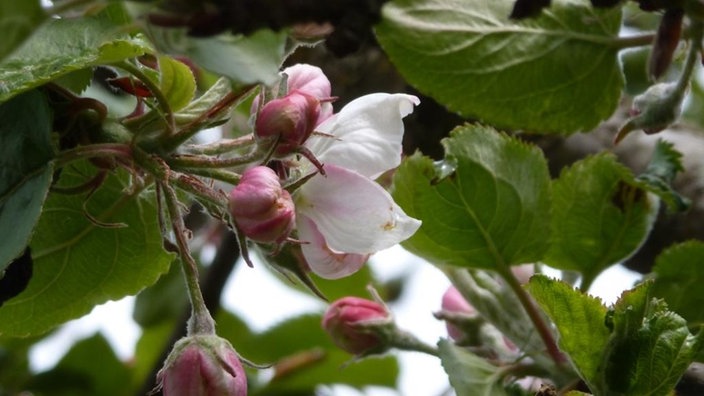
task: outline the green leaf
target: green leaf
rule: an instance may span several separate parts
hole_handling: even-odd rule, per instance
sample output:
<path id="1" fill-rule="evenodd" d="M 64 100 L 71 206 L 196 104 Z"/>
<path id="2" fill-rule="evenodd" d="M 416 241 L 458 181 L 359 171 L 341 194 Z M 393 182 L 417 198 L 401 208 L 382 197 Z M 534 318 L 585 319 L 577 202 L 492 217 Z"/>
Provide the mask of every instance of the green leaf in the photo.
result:
<path id="1" fill-rule="evenodd" d="M 168 56 L 159 56 L 160 88 L 164 95 L 167 99 L 173 111 L 177 111 L 183 108 L 190 103 L 195 94 L 196 86 L 195 78 L 190 68 L 186 64 Z"/>
<path id="2" fill-rule="evenodd" d="M 394 199 L 409 215 L 423 221 L 422 227 L 402 246 L 434 264 L 489 269 L 495 269 L 540 260 L 547 249 L 550 230 L 550 182 L 546 162 L 540 150 L 486 127 L 469 125 L 454 130 L 449 139 L 443 141 L 446 153 L 445 161 L 441 165 L 449 176 L 439 177 L 430 159 L 417 154 L 402 163 L 394 179 Z"/>
<path id="3" fill-rule="evenodd" d="M 178 318 L 188 308 L 188 298 L 180 265 L 172 265 L 168 272 L 161 276 L 156 283 L 140 292 L 136 298 L 132 317 L 141 327 L 151 327 L 156 325 L 165 321 L 173 321 L 174 318 Z"/>
<path id="4" fill-rule="evenodd" d="M 152 284 L 168 269 L 174 256 L 163 251 L 153 192 L 148 190 L 129 194 L 129 175 L 121 171 L 109 176 L 103 185 L 90 197 L 74 195 L 50 194 L 30 245 L 34 260 L 34 275 L 25 291 L 6 303 L 0 310 L 0 334 L 22 336 L 42 333 L 61 323 L 88 313 L 95 305 L 136 293 L 145 287 Z M 92 178 L 95 171 L 87 162 L 63 168 L 59 185 L 64 187 L 79 185 Z M 98 226 L 96 220 L 113 226 Z M 96 219 L 90 222 L 88 215 Z"/>
<path id="5" fill-rule="evenodd" d="M 652 280 L 638 285 L 635 289 L 625 292 L 616 304 L 607 321 L 614 329 L 610 340 L 604 351 L 603 378 L 607 394 L 640 395 L 669 395 L 680 378 L 694 358 L 700 347 L 701 340 L 691 334 L 684 319 L 668 309 L 663 300 L 651 298 Z"/>
<path id="6" fill-rule="evenodd" d="M 507 395 L 507 393 L 501 385 L 502 378 L 499 368 L 491 364 L 485 359 L 474 354 L 465 349 L 458 347 L 451 342 L 445 339 L 441 339 L 438 343 L 440 357 L 444 370 L 448 374 L 449 380 L 457 395 L 466 396 L 496 396 Z"/>
<path id="7" fill-rule="evenodd" d="M 90 396 L 94 395 L 109 396 L 125 396 L 131 394 L 130 390 L 124 386 L 129 383 L 129 370 L 117 357 L 105 338 L 98 333 L 76 343 L 54 368 L 47 372 L 40 373 L 32 385 L 33 390 L 42 391 L 46 394 L 62 394 L 78 396 Z"/>
<path id="8" fill-rule="evenodd" d="M 226 78 L 219 78 L 205 93 L 174 114 L 175 121 L 180 125 L 184 125 L 196 121 L 206 112 L 232 92 L 230 84 Z M 228 116 L 229 112 L 222 112 L 220 118 L 212 119 L 205 120 L 212 123 L 219 123 Z"/>
<path id="9" fill-rule="evenodd" d="M 618 59 L 617 37 L 621 21 L 620 6 L 606 10 L 593 8 L 588 0 L 557 0 L 538 17 L 519 21 L 508 19 L 514 0 L 398 0 L 384 7 L 383 20 L 377 28 L 378 39 L 396 66 L 411 84 L 453 110 L 486 123 L 507 128 L 564 134 L 593 128 L 616 109 L 623 84 Z"/>
<path id="10" fill-rule="evenodd" d="M 598 370 L 601 363 L 603 350 L 609 339 L 610 330 L 605 326 L 604 321 L 607 311 L 598 298 L 583 294 L 566 283 L 548 278 L 542 275 L 532 276 L 527 286 L 529 292 L 555 324 L 560 335 L 559 340 L 559 346 L 568 356 L 581 377 L 587 384 L 593 392 L 598 392 L 599 387 L 598 378 Z"/>
<path id="11" fill-rule="evenodd" d="M 682 212 L 689 208 L 691 203 L 689 199 L 681 195 L 674 190 L 671 184 L 674 180 L 677 173 L 685 171 L 681 162 L 682 154 L 675 149 L 672 143 L 662 140 L 658 140 L 652 158 L 645 171 L 636 178 L 636 180 L 642 188 L 657 195 L 667 204 L 669 209 L 674 212 Z"/>
<path id="12" fill-rule="evenodd" d="M 234 346 L 241 355 L 257 363 L 273 363 L 292 362 L 291 358 L 296 359 L 301 363 L 288 368 L 284 373 L 279 372 L 265 388 L 251 391 L 250 394 L 292 394 L 306 392 L 311 395 L 314 389 L 321 384 L 345 384 L 358 388 L 370 385 L 388 387 L 395 387 L 399 369 L 396 358 L 390 356 L 353 361 L 353 357 L 335 346 L 321 328 L 321 315 L 303 315 L 288 320 L 260 334 L 247 338 L 241 335 L 232 339 Z"/>
<path id="13" fill-rule="evenodd" d="M 635 252 L 645 240 L 654 222 L 658 207 L 657 201 L 648 197 L 647 193 L 634 184 L 633 174 L 610 154 L 600 154 L 580 161 L 563 171 L 559 178 L 553 182 L 553 240 L 544 262 L 555 268 L 579 271 L 583 274 L 583 283 L 588 284 L 603 270 L 627 258 Z"/>
<path id="14" fill-rule="evenodd" d="M 32 91 L 0 105 L 0 230 L 5 230 L 0 245 L 0 275 L 13 259 L 20 255 L 28 244 L 38 219 L 51 182 L 53 167 L 50 161 L 54 156 L 50 135 L 52 126 L 52 115 L 46 99 L 40 92 Z"/>
<path id="15" fill-rule="evenodd" d="M 10 54 L 26 40 L 32 33 L 47 17 L 46 13 L 43 11 L 40 0 L 26 0 L 22 1 L 10 0 L 0 0 L 0 31 L 3 32 L 3 38 L 0 42 L 0 61 Z"/>
<path id="16" fill-rule="evenodd" d="M 704 243 L 700 241 L 690 241 L 670 247 L 657 257 L 653 271 L 655 275 L 655 279 L 652 289 L 652 295 L 665 299 L 669 307 L 687 320 L 690 326 L 697 324 L 704 324 L 704 311 L 702 307 L 704 303 L 704 289 L 702 285 L 704 281 Z"/>
<path id="17" fill-rule="evenodd" d="M 207 38 L 196 38 L 188 36 L 185 29 L 163 28 L 157 26 L 149 25 L 149 32 L 157 47 L 162 51 L 168 53 L 185 55 L 194 61 L 199 66 L 214 73 L 230 78 L 235 86 L 259 83 L 270 85 L 276 82 L 279 77 L 278 73 L 285 56 L 285 46 L 287 35 L 284 31 L 279 32 L 263 29 L 246 36 L 223 35 Z"/>
<path id="18" fill-rule="evenodd" d="M 21 48 L 0 64 L 0 103 L 17 94 L 48 82 L 73 71 L 101 64 L 109 64 L 145 54 L 151 51 L 149 44 L 138 35 L 134 37 L 127 34 L 124 26 L 114 21 L 113 8 L 120 5 L 111 5 L 105 11 L 95 16 L 77 19 L 55 19 L 42 26 Z"/>

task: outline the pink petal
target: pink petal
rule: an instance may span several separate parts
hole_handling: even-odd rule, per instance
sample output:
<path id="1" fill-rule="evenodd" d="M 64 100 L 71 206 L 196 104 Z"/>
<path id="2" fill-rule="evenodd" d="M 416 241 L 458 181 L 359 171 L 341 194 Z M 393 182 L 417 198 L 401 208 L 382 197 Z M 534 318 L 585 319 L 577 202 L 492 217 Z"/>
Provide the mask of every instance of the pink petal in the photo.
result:
<path id="1" fill-rule="evenodd" d="M 310 219 L 304 216 L 299 216 L 297 222 L 298 236 L 300 240 L 307 242 L 301 245 L 302 252 L 311 270 L 322 278 L 331 279 L 338 279 L 352 274 L 359 270 L 368 259 L 368 255 L 364 255 L 347 253 L 336 253 L 329 249 L 324 238 L 315 225 Z"/>
<path id="2" fill-rule="evenodd" d="M 410 237 L 419 227 L 421 222 L 408 216 L 393 200 L 389 193 L 376 183 L 354 171 L 325 163 L 326 176 L 316 175 L 304 184 L 296 193 L 295 202 L 297 212 L 310 218 L 323 236 L 329 248 L 337 252 L 368 254 L 390 247 Z"/>
<path id="3" fill-rule="evenodd" d="M 287 83 L 288 91 L 290 92 L 297 90 L 314 97 L 318 99 L 328 99 L 331 95 L 331 83 L 319 67 L 306 64 L 297 64 L 283 70 L 282 74 L 288 75 Z"/>

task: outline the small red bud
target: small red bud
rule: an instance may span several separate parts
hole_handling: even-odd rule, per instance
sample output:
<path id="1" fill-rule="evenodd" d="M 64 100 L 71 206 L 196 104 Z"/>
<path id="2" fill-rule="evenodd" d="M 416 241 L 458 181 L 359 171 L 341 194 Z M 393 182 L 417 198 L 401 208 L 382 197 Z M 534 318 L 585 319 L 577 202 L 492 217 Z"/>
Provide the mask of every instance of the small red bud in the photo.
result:
<path id="1" fill-rule="evenodd" d="M 441 309 L 450 313 L 459 314 L 474 315 L 476 311 L 454 286 L 450 286 L 444 294 L 442 298 Z M 452 339 L 458 341 L 465 338 L 465 333 L 459 328 L 448 321 L 446 321 L 446 326 L 448 334 Z"/>
<path id="2" fill-rule="evenodd" d="M 230 210 L 233 218 L 239 229 L 249 238 L 257 242 L 268 243 L 281 243 L 288 237 L 293 228 L 295 221 L 295 208 L 290 194 L 282 188 L 278 177 L 274 171 L 264 166 L 257 166 L 244 172 L 239 184 L 230 192 Z"/>
<path id="3" fill-rule="evenodd" d="M 312 133 L 317 123 L 320 113 L 321 105 L 319 100 L 311 96 L 295 90 L 284 97 L 272 100 L 265 104 L 257 116 L 255 123 L 255 137 L 262 140 L 280 139 L 273 155 L 283 158 L 299 149 Z"/>
<path id="4" fill-rule="evenodd" d="M 372 330 L 373 324 L 388 324 L 391 320 L 391 316 L 384 306 L 376 302 L 356 297 L 345 297 L 332 303 L 324 315 L 322 322 L 322 326 L 331 337 L 334 343 L 343 350 L 356 355 L 362 355 L 384 347 L 384 342 L 381 336 Z"/>
<path id="5" fill-rule="evenodd" d="M 182 338 L 174 346 L 163 367 L 157 375 L 158 386 L 163 390 L 164 396 L 247 396 L 247 378 L 238 356 L 228 341 L 214 335 L 197 335 Z"/>

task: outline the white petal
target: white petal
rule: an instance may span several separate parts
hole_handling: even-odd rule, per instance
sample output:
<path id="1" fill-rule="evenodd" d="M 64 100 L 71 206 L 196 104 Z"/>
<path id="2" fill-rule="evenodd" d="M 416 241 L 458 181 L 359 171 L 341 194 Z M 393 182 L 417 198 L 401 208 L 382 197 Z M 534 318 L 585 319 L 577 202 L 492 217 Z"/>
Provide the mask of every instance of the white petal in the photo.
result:
<path id="1" fill-rule="evenodd" d="M 296 192 L 295 203 L 297 212 L 310 218 L 324 237 L 330 249 L 339 252 L 362 254 L 370 254 L 392 246 L 410 237 L 419 227 L 421 222 L 406 215 L 394 201 L 388 192 L 375 182 L 353 171 L 332 165 L 325 164 L 326 176 L 316 175 L 308 181 Z"/>
<path id="2" fill-rule="evenodd" d="M 308 242 L 301 245 L 302 252 L 311 270 L 322 278 L 331 279 L 338 279 L 352 274 L 358 271 L 367 261 L 368 255 L 353 254 L 347 253 L 337 253 L 330 250 L 326 243 L 324 238 L 315 225 L 313 221 L 304 216 L 299 216 L 297 219 L 298 236 L 301 241 Z"/>
<path id="3" fill-rule="evenodd" d="M 354 170 L 367 177 L 376 178 L 382 173 L 399 165 L 401 158 L 401 146 L 404 129 L 402 118 L 411 113 L 420 100 L 416 97 L 410 95 L 377 93 L 361 97 L 347 104 L 341 111 L 318 126 L 315 130 L 335 137 L 314 135 L 309 139 L 306 145 L 322 163 L 335 165 Z"/>

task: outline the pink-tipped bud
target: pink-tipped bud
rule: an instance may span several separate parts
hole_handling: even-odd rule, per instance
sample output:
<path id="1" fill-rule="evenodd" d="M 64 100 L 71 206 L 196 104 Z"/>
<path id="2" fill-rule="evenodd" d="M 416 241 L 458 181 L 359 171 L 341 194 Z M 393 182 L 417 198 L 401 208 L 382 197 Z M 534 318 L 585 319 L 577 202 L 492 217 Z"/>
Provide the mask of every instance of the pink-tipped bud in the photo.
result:
<path id="1" fill-rule="evenodd" d="M 281 243 L 288 237 L 293 228 L 295 221 L 295 208 L 290 194 L 282 188 L 278 177 L 274 171 L 264 166 L 258 166 L 244 171 L 239 184 L 230 192 L 230 209 L 232 216 L 240 231 L 253 241 L 265 243 Z"/>
<path id="2" fill-rule="evenodd" d="M 321 108 L 320 101 L 312 96 L 296 90 L 284 97 L 272 100 L 265 104 L 257 116 L 255 123 L 255 137 L 260 140 L 270 141 L 278 138 L 278 144 L 273 154 L 277 157 L 284 157 L 298 150 L 312 133 L 317 124 Z"/>
<path id="3" fill-rule="evenodd" d="M 391 316 L 384 306 L 376 302 L 356 297 L 345 297 L 332 303 L 325 313 L 322 322 L 322 326 L 331 337 L 334 343 L 343 350 L 356 355 L 362 355 L 384 350 L 385 344 L 380 332 L 375 331 L 375 326 L 387 326 L 392 323 Z"/>
<path id="4" fill-rule="evenodd" d="M 475 315 L 476 311 L 472 305 L 468 302 L 454 286 L 450 286 L 444 294 L 442 298 L 441 306 L 442 310 L 452 314 L 469 315 Z M 446 321 L 446 326 L 448 334 L 452 339 L 458 341 L 464 339 L 466 335 L 462 330 L 448 321 Z"/>
<path id="5" fill-rule="evenodd" d="M 247 396 L 247 379 L 243 368 L 238 356 L 228 341 L 214 335 L 197 335 L 182 338 L 174 346 L 163 367 L 157 375 L 158 386 L 163 390 L 164 396 Z"/>
<path id="6" fill-rule="evenodd" d="M 527 284 L 532 276 L 535 274 L 535 266 L 532 264 L 524 264 L 520 265 L 511 267 L 511 271 L 520 284 Z"/>

